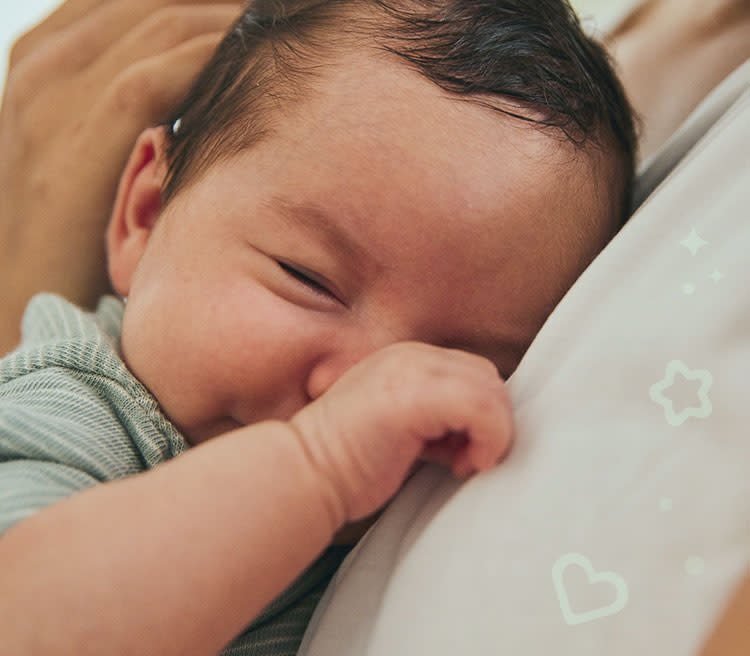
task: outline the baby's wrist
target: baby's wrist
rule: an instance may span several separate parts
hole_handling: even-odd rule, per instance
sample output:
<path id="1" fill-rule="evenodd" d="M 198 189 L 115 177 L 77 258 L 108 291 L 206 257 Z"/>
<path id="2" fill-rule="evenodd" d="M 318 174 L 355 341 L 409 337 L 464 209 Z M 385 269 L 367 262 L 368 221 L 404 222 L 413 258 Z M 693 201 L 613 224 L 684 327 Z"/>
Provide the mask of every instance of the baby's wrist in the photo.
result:
<path id="1" fill-rule="evenodd" d="M 320 498 L 329 518 L 332 536 L 349 520 L 346 504 L 340 491 L 336 485 L 326 463 L 329 459 L 325 457 L 322 440 L 315 439 L 314 431 L 311 431 L 304 421 L 299 419 L 299 414 L 284 423 L 287 431 L 292 437 L 299 451 L 305 462 L 305 466 L 315 479 L 314 486 L 320 493 Z"/>

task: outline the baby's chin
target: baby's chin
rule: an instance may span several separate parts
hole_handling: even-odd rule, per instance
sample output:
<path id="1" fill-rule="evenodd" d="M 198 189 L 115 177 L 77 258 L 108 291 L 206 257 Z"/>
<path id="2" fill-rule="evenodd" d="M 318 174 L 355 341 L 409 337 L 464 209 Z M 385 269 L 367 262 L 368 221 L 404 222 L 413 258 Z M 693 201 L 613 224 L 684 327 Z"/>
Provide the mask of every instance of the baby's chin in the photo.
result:
<path id="1" fill-rule="evenodd" d="M 178 428 L 189 444 L 194 446 L 242 427 L 245 425 L 230 417 L 223 417 L 196 427 L 182 427 L 178 425 Z"/>

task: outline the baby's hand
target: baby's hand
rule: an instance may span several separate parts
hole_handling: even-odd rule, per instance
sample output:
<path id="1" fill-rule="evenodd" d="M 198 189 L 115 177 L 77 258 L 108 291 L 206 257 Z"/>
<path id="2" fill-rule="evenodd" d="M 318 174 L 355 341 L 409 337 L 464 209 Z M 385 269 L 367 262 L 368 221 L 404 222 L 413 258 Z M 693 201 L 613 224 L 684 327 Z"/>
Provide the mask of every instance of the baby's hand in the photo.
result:
<path id="1" fill-rule="evenodd" d="M 407 342 L 392 345 L 376 352 L 349 369 L 327 391 L 296 414 L 291 420 L 311 460 L 327 483 L 331 484 L 345 522 L 357 520 L 374 512 L 387 502 L 401 486 L 411 467 L 420 457 L 447 465 L 459 478 L 492 467 L 512 444 L 513 424 L 510 401 L 502 379 L 491 361 L 464 351 L 441 348 L 421 343 Z"/>

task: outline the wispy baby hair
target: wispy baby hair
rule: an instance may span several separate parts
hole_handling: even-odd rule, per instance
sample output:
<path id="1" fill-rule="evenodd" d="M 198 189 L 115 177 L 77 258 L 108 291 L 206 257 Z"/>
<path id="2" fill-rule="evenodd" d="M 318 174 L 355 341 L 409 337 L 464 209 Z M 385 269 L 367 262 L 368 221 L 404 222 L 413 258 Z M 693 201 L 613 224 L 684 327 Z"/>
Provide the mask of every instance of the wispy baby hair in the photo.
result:
<path id="1" fill-rule="evenodd" d="M 299 102 L 311 93 L 313 80 L 342 53 L 365 44 L 381 49 L 453 95 L 535 124 L 583 149 L 588 144 L 614 146 L 625 174 L 622 196 L 623 218 L 628 204 L 634 169 L 636 140 L 632 111 L 604 47 L 585 34 L 574 11 L 565 0 L 258 0 L 248 4 L 180 105 L 165 122 L 168 127 L 179 121 L 179 129 L 171 131 L 167 152 L 169 169 L 162 196 L 165 205 L 186 185 L 220 159 L 247 149 L 273 133 L 275 122 L 284 119 L 278 109 L 285 103 Z"/>

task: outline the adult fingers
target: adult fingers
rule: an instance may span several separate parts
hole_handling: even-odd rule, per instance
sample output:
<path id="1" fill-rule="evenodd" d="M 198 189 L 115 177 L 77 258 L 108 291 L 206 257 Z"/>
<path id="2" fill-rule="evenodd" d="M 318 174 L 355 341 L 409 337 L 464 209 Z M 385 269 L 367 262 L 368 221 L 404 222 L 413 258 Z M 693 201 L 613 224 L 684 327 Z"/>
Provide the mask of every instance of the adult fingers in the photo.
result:
<path id="1" fill-rule="evenodd" d="M 75 240 L 82 241 L 93 235 L 86 250 L 89 266 L 77 261 L 69 278 L 71 283 L 65 291 L 73 293 L 75 298 L 103 273 L 103 243 L 101 236 L 114 200 L 118 180 L 137 137 L 143 129 L 159 121 L 183 93 L 221 38 L 221 34 L 201 36 L 160 57 L 144 62 L 117 77 L 88 110 L 78 127 L 65 124 L 66 132 L 58 139 L 50 138 L 48 145 L 52 150 L 41 160 L 44 166 L 37 167 L 33 174 L 42 180 L 35 186 L 47 191 L 56 189 L 54 181 L 50 182 L 50 172 L 62 171 L 75 161 L 75 175 L 66 183 L 65 191 L 55 203 L 58 216 L 68 217 L 59 227 L 66 231 L 58 240 L 66 247 L 61 249 L 62 254 L 76 252 L 67 247 Z M 48 240 L 55 230 L 51 223 L 42 229 Z M 54 202 L 38 194 L 40 204 Z M 81 221 L 73 229 L 74 221 Z"/>
<path id="2" fill-rule="evenodd" d="M 224 33 L 211 33 L 196 37 L 167 52 L 138 62 L 125 70 L 115 78 L 93 107 L 89 117 L 90 123 L 106 131 L 113 148 L 125 143 L 129 147 L 144 128 L 161 122 L 186 92 L 193 80 L 211 56 Z M 100 133 L 93 129 L 88 132 L 93 140 L 100 139 Z M 121 156 L 126 158 L 127 151 Z"/>
<path id="3" fill-rule="evenodd" d="M 94 61 L 113 45 L 117 43 L 139 25 L 144 24 L 149 27 L 148 21 L 156 15 L 156 26 L 168 30 L 168 18 L 182 15 L 180 11 L 190 6 L 221 7 L 231 3 L 235 6 L 235 14 L 239 15 L 241 2 L 228 3 L 215 0 L 117 0 L 103 4 L 90 14 L 66 30 L 66 44 L 65 53 L 59 54 L 70 61 L 72 66 L 80 68 Z"/>
<path id="4" fill-rule="evenodd" d="M 69 26 L 87 14 L 96 7 L 106 2 L 112 2 L 112 0 L 67 0 L 34 27 L 28 31 L 17 40 L 11 50 L 9 61 L 11 67 L 30 52 L 36 49 L 41 41 L 45 40 L 51 35 Z"/>
<path id="5" fill-rule="evenodd" d="M 225 32 L 238 15 L 237 7 L 234 3 L 208 6 L 183 6 L 175 5 L 155 12 L 107 50 L 94 64 L 91 71 L 92 78 L 104 81 L 111 78 L 113 71 L 121 71 L 138 62 L 166 52 L 201 35 Z"/>
<path id="6" fill-rule="evenodd" d="M 152 16 L 168 7 L 180 7 L 200 5 L 207 6 L 226 5 L 227 1 L 209 0 L 79 0 L 81 4 L 75 6 L 61 18 L 48 23 L 52 16 L 18 41 L 13 47 L 11 65 L 15 65 L 30 54 L 37 52 L 37 76 L 49 75 L 51 70 L 56 75 L 81 69 L 93 62 L 114 44 L 118 42 L 134 28 Z M 235 1 L 236 13 L 238 14 L 243 3 Z"/>

